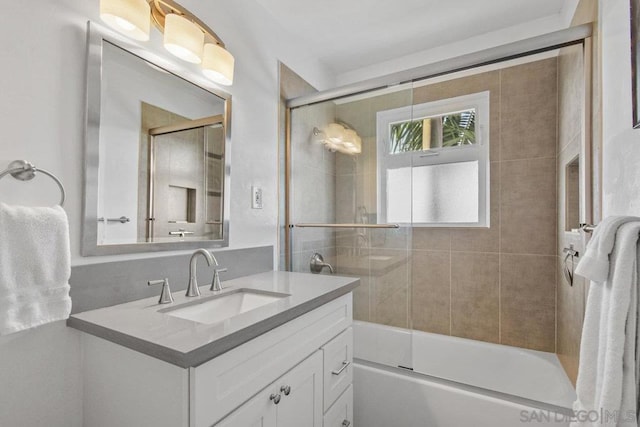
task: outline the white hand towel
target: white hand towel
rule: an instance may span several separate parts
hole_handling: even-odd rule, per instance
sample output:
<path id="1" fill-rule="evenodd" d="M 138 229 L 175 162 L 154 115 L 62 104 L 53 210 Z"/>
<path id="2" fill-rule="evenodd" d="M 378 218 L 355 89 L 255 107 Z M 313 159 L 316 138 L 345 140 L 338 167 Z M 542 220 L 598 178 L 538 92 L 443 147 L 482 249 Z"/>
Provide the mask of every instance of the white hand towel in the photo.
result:
<path id="1" fill-rule="evenodd" d="M 617 229 L 624 224 L 631 221 L 640 221 L 640 217 L 622 216 L 611 216 L 604 219 L 596 228 L 585 252 L 576 268 L 575 273 L 590 280 L 597 282 L 603 282 L 608 278 L 610 264 L 609 257 L 614 247 Z"/>
<path id="2" fill-rule="evenodd" d="M 70 257 L 69 228 L 66 214 L 61 207 L 28 207 L 10 206 L 0 203 L 0 335 L 4 335 L 51 322 L 68 318 L 71 310 L 71 301 L 69 297 Z"/>
<path id="3" fill-rule="evenodd" d="M 602 246 L 595 253 L 599 267 L 608 271 L 608 277 L 604 282 L 593 280 L 600 277 L 601 270 L 588 270 L 592 280 L 589 293 L 585 315 L 580 353 L 579 372 L 576 389 L 578 398 L 574 405 L 578 421 L 573 422 L 571 426 L 613 426 L 637 427 L 637 386 L 638 382 L 636 363 L 638 293 L 638 247 L 640 228 L 640 221 L 627 222 L 618 227 L 611 257 Z M 603 245 L 604 240 L 613 241 L 611 237 L 601 233 L 599 244 Z M 615 232 L 614 226 L 608 228 L 609 233 Z M 599 243 L 591 241 L 590 245 Z M 586 262 L 583 258 L 580 263 Z"/>

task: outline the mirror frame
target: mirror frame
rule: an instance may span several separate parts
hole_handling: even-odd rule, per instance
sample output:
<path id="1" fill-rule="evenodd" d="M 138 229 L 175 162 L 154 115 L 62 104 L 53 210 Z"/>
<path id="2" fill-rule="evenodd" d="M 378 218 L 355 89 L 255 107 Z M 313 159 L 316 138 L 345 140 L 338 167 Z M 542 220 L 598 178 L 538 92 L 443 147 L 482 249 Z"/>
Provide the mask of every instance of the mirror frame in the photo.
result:
<path id="1" fill-rule="evenodd" d="M 144 46 L 95 23 L 88 21 L 87 26 L 86 101 L 85 121 L 84 186 L 82 237 L 81 252 L 83 256 L 110 255 L 161 251 L 227 247 L 229 243 L 231 124 L 231 94 L 227 93 L 205 78 L 195 66 L 191 67 L 185 63 L 174 60 L 168 54 L 155 52 L 150 46 Z M 223 221 L 222 228 L 223 238 L 218 240 L 179 241 L 173 242 L 148 242 L 98 245 L 98 211 L 99 157 L 103 44 L 106 41 L 187 81 L 225 100 L 224 115 L 225 143 L 223 197 Z"/>

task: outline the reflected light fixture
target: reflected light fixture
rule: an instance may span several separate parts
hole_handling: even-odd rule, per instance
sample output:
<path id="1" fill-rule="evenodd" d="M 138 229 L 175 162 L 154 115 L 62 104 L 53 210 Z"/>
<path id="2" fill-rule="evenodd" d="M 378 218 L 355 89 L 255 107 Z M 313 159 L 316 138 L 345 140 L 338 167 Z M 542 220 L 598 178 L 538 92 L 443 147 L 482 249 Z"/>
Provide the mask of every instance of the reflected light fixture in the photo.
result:
<path id="1" fill-rule="evenodd" d="M 327 149 L 333 152 L 340 152 L 346 154 L 353 155 L 361 153 L 362 142 L 356 131 L 341 123 L 330 123 L 321 130 L 316 127 L 313 131 L 313 135 L 317 137 L 317 141 L 323 143 Z"/>
<path id="2" fill-rule="evenodd" d="M 164 35 L 164 46 L 171 53 L 181 59 L 191 63 L 202 64 L 203 75 L 218 84 L 228 86 L 233 83 L 234 65 L 234 58 L 226 49 L 221 39 L 205 24 L 193 14 L 173 0 L 100 0 L 100 15 L 102 20 L 117 31 L 136 40 L 143 41 L 149 40 L 151 21 Z"/>

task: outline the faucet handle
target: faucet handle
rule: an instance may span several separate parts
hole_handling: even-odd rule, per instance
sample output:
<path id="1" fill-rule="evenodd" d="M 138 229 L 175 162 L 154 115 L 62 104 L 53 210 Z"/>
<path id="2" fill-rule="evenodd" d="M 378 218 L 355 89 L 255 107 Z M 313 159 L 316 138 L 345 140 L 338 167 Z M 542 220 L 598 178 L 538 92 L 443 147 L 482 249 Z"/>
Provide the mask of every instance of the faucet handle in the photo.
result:
<path id="1" fill-rule="evenodd" d="M 221 268 L 215 267 L 214 269 L 214 273 L 210 289 L 212 291 L 221 291 L 223 288 L 219 277 L 219 273 L 227 272 L 229 270 L 226 268 Z"/>
<path id="2" fill-rule="evenodd" d="M 162 288 L 160 296 L 158 303 L 161 304 L 165 304 L 172 303 L 173 301 L 169 284 L 168 278 L 165 278 L 161 280 L 154 280 L 148 281 L 148 286 L 153 286 L 162 284 Z"/>

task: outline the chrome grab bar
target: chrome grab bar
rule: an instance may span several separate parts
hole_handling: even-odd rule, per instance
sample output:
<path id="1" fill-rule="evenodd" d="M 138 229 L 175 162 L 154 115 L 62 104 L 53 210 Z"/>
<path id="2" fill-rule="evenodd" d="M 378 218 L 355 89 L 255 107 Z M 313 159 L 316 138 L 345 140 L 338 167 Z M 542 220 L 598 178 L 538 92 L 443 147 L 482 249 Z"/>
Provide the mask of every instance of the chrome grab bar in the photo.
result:
<path id="1" fill-rule="evenodd" d="M 101 217 L 97 219 L 100 222 L 113 222 L 126 223 L 130 222 L 130 218 L 129 218 L 125 216 L 122 216 L 118 218 L 107 218 Z"/>
<path id="2" fill-rule="evenodd" d="M 365 224 L 355 223 L 333 224 L 311 223 L 298 223 L 290 226 L 290 227 L 303 228 L 358 228 L 381 229 L 395 229 L 400 228 L 400 224 Z"/>

